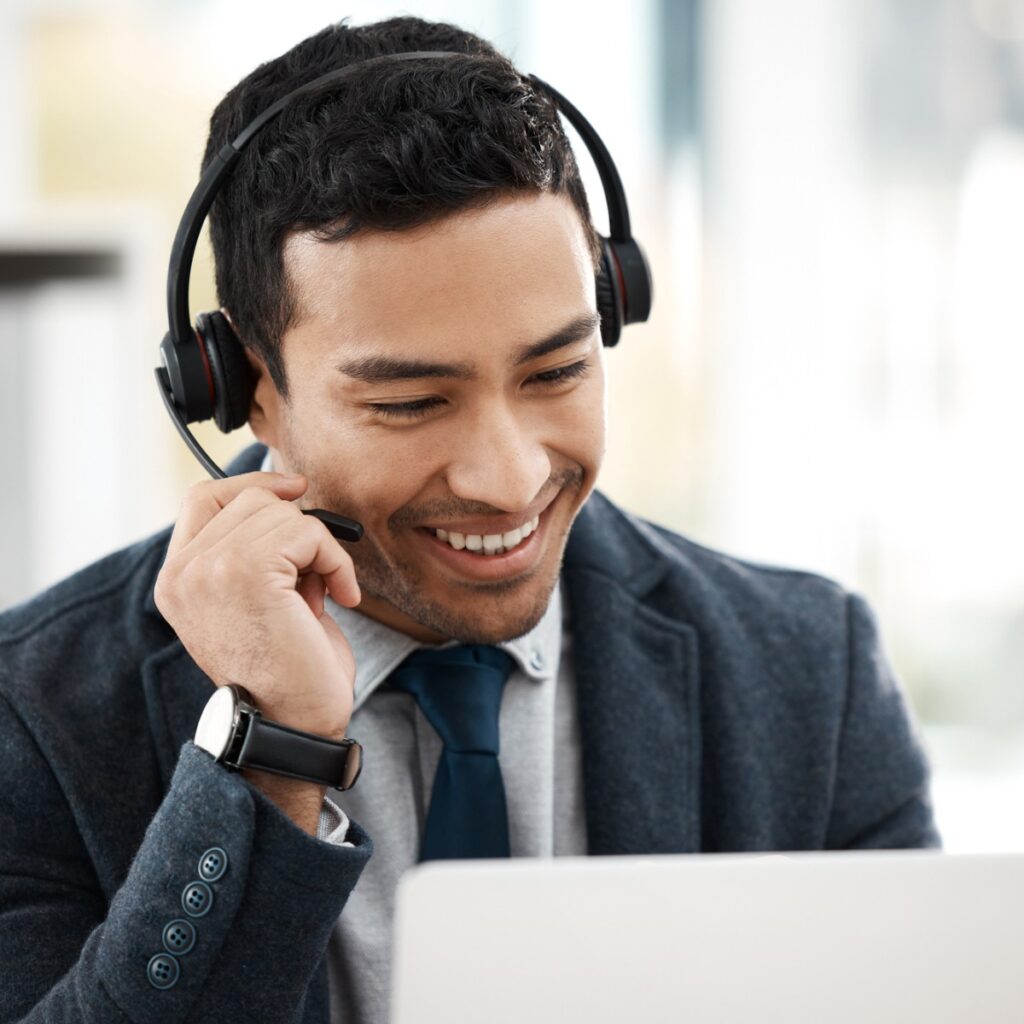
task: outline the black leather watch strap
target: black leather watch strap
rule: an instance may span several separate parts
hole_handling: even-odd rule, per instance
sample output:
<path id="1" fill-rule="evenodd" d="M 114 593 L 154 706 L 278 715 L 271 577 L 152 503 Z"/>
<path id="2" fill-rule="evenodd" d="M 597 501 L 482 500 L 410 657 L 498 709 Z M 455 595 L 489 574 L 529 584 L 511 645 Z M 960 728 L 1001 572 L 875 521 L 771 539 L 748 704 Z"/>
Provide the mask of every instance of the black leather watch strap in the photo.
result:
<path id="1" fill-rule="evenodd" d="M 237 767 L 260 769 L 345 790 L 354 785 L 361 769 L 361 746 L 354 740 L 346 739 L 335 741 L 291 728 L 283 724 L 266 720 L 258 713 L 252 714 L 237 760 Z"/>

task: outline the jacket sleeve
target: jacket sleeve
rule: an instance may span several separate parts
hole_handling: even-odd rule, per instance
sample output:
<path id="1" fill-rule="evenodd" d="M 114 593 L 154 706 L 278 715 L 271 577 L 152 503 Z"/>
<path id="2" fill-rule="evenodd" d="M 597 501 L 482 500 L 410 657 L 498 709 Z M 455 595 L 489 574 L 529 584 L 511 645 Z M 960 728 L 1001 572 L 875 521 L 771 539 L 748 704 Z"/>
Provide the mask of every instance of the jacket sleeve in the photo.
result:
<path id="1" fill-rule="evenodd" d="M 941 840 L 934 819 L 930 793 L 930 768 L 924 746 L 905 694 L 889 664 L 882 647 L 875 616 L 863 598 L 853 592 L 847 596 L 848 660 L 846 705 L 840 732 L 834 798 L 826 842 L 827 849 L 888 848 L 941 848 Z"/>
<path id="2" fill-rule="evenodd" d="M 300 1017 L 309 984 L 324 955 L 332 929 L 371 854 L 372 841 L 356 822 L 349 822 L 347 846 L 324 843 L 299 829 L 277 806 L 238 774 L 227 771 L 191 741 L 183 744 L 169 790 L 150 823 L 124 881 L 107 905 L 71 809 L 46 758 L 9 704 L 0 697 L 0 765 L 4 782 L 0 789 L 0 1022 L 98 1024 L 251 1021 L 293 1023 Z"/>

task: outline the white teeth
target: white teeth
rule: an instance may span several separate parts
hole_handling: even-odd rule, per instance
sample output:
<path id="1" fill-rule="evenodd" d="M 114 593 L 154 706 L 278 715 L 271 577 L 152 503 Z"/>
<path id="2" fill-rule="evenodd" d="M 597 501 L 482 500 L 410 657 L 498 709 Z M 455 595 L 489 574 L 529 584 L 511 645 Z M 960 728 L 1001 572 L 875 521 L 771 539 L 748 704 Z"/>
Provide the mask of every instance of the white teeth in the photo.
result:
<path id="1" fill-rule="evenodd" d="M 482 535 L 465 534 L 436 528 L 435 532 L 439 539 L 447 541 L 456 550 L 465 549 L 487 555 L 497 555 L 517 546 L 537 529 L 539 524 L 539 516 L 535 516 L 532 520 L 517 529 L 504 534 Z"/>

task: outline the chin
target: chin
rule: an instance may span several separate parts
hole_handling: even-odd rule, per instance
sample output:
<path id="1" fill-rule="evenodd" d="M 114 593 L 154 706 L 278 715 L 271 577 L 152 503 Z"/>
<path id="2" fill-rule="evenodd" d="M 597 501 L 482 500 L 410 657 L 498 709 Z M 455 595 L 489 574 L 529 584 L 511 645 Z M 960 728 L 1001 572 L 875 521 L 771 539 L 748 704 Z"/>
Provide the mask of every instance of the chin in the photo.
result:
<path id="1" fill-rule="evenodd" d="M 524 635 L 534 628 L 543 616 L 543 611 L 541 614 L 530 619 L 510 623 L 507 619 L 500 623 L 488 623 L 468 624 L 463 637 L 453 637 L 461 643 L 471 643 L 493 645 L 511 641 Z"/>
<path id="2" fill-rule="evenodd" d="M 478 589 L 464 601 L 454 605 L 441 600 L 418 603 L 418 607 L 408 609 L 407 613 L 423 625 L 461 643 L 496 644 L 513 640 L 529 632 L 540 622 L 548 608 L 558 574 L 539 587 L 536 580 L 529 581 L 524 588 L 524 581 L 501 581 L 500 585 L 489 585 L 482 590 Z"/>

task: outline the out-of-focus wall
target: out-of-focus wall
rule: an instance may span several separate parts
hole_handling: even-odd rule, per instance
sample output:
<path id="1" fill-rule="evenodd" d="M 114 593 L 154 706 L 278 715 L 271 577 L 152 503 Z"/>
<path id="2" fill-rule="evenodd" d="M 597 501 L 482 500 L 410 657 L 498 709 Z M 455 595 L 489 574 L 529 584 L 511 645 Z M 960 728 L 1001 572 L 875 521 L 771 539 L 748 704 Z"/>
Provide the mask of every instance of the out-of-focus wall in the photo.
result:
<path id="1" fill-rule="evenodd" d="M 1011 811 L 1024 797 L 1024 557 L 1017 532 L 1024 517 L 1024 476 L 1019 469 L 1024 407 L 1017 398 L 1024 361 L 1024 307 L 1018 282 L 1024 223 L 1024 5 L 1014 0 L 947 0 L 898 4 L 883 0 L 716 0 L 703 4 L 702 193 L 707 414 L 700 427 L 712 448 L 701 531 L 715 544 L 747 556 L 826 572 L 867 594 L 881 619 L 888 649 L 927 727 L 928 744 L 940 769 L 936 790 L 951 849 L 965 842 L 1024 849 L 1024 817 Z"/>
<path id="2" fill-rule="evenodd" d="M 202 39 L 201 7 L 169 4 L 77 4 L 70 10 L 41 3 L 38 14 L 26 20 L 24 32 L 29 93 L 35 98 L 32 123 L 38 197 L 42 207 L 73 206 L 80 215 L 97 219 L 108 215 L 116 223 L 142 218 L 149 222 L 149 243 L 144 253 L 146 283 L 153 290 L 144 303 L 145 328 L 127 343 L 141 354 L 147 377 L 134 379 L 131 386 L 144 393 L 145 418 L 159 423 L 148 458 L 165 487 L 154 478 L 148 485 L 160 491 L 160 500 L 147 505 L 153 525 L 173 514 L 184 482 L 203 478 L 201 469 L 170 427 L 151 378 L 158 344 L 167 326 L 163 295 L 168 253 L 181 210 L 197 180 L 209 116 L 220 95 L 231 85 L 215 63 L 209 39 Z M 211 253 L 204 235 L 196 253 L 191 299 L 194 310 L 216 308 Z M 227 458 L 251 437 L 246 428 L 229 438 L 205 426 L 198 429 L 217 457 Z"/>
<path id="3" fill-rule="evenodd" d="M 158 343 L 165 329 L 162 294 L 168 247 L 179 211 L 197 173 L 205 121 L 218 88 L 187 55 L 192 32 L 168 6 L 22 3 L 4 8 L 0 23 L 4 49 L 17 57 L 5 73 L 13 79 L 19 109 L 2 108 L 6 162 L 23 185 L 18 203 L 6 205 L 0 225 L 0 320 L 11 327 L 2 338 L 6 364 L 22 366 L 24 379 L 7 374 L 1 386 L 26 405 L 13 442 L 4 449 L 5 521 L 24 522 L 16 551 L 8 558 L 0 592 L 3 603 L 28 595 L 112 549 L 150 533 L 175 515 L 189 459 L 169 434 L 152 375 Z M 213 301 L 206 248 L 200 252 L 195 301 Z"/>

